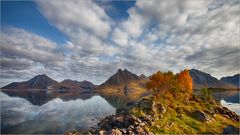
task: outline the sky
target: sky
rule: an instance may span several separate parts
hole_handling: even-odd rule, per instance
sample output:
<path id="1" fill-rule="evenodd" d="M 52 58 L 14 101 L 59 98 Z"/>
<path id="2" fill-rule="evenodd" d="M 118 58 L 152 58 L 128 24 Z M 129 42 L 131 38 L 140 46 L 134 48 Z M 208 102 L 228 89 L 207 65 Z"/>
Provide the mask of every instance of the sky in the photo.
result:
<path id="1" fill-rule="evenodd" d="M 239 16 L 240 12 L 240 5 L 238 0 L 150 0 L 124 1 L 117 1 L 63 0 L 41 1 L 1 1 L 1 87 L 11 82 L 27 80 L 39 74 L 46 74 L 50 77 L 58 81 L 65 79 L 71 79 L 80 81 L 87 80 L 97 84 L 102 83 L 119 69 L 127 69 L 133 73 L 149 75 L 157 71 L 167 71 L 171 70 L 175 73 L 187 68 L 188 69 L 194 68 L 209 73 L 215 77 L 220 78 L 224 76 L 230 76 L 240 72 L 240 65 L 239 61 L 240 55 L 240 20 Z"/>

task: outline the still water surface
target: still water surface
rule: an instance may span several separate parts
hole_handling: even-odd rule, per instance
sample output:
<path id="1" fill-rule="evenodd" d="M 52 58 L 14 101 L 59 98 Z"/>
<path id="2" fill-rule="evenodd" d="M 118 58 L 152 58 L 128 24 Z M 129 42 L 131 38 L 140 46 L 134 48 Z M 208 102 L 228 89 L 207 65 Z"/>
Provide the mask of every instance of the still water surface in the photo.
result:
<path id="1" fill-rule="evenodd" d="M 240 114 L 240 104 L 238 103 L 236 103 L 226 102 L 223 98 L 220 102 L 222 106 L 226 107 L 230 110 L 236 112 L 239 116 Z"/>
<path id="2" fill-rule="evenodd" d="M 94 96 L 89 99 L 85 100 L 80 99 L 65 101 L 59 98 L 56 98 L 40 106 L 30 104 L 30 102 L 23 98 L 15 97 L 10 97 L 4 93 L 0 92 L 1 110 L 1 129 L 2 133 L 63 133 L 70 129 L 71 130 L 75 129 L 80 130 L 87 130 L 96 125 L 100 120 L 106 116 L 111 115 L 115 113 L 116 109 L 109 104 L 105 99 L 100 96 Z"/>

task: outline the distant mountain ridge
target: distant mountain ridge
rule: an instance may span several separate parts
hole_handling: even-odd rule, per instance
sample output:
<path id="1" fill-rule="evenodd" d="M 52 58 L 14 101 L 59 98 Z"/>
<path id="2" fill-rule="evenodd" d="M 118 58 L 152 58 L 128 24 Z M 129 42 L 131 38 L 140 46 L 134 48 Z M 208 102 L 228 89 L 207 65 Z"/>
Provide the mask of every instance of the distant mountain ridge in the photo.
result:
<path id="1" fill-rule="evenodd" d="M 220 81 L 224 82 L 224 83 L 232 85 L 238 88 L 240 88 L 240 74 L 236 74 L 236 75 L 224 77 L 221 78 Z"/>
<path id="2" fill-rule="evenodd" d="M 193 87 L 194 89 L 211 88 L 233 88 L 233 87 L 221 81 L 207 73 L 194 69 L 189 70 L 190 72 L 190 76 L 192 77 L 193 83 Z"/>
<path id="3" fill-rule="evenodd" d="M 2 89 L 63 89 L 67 90 L 88 89 L 94 89 L 98 87 L 98 86 L 93 84 L 90 82 L 85 80 L 81 82 L 74 80 L 66 79 L 61 82 L 58 82 L 52 79 L 43 73 L 42 75 L 38 75 L 31 79 L 27 81 L 21 82 L 14 82 L 1 88 Z M 193 81 L 193 88 L 195 89 L 208 88 L 224 88 L 229 89 L 238 87 L 239 89 L 239 74 L 233 76 L 225 77 L 221 78 L 221 80 L 219 80 L 209 74 L 195 69 L 194 69 L 189 70 L 189 71 Z M 143 74 L 139 75 L 139 76 L 133 73 L 132 73 L 126 69 L 118 69 L 118 71 L 110 77 L 103 83 L 100 86 L 100 88 L 106 86 L 124 86 L 130 83 L 131 82 L 138 81 L 143 80 L 146 82 L 149 78 Z M 140 85 L 144 86 L 143 81 L 142 81 Z"/>
<path id="4" fill-rule="evenodd" d="M 143 79 L 148 79 L 148 77 L 146 75 L 142 74 L 138 76 L 140 77 L 138 78 Z"/>
<path id="5" fill-rule="evenodd" d="M 38 75 L 27 81 L 21 82 L 16 82 L 10 83 L 10 84 L 3 87 L 0 89 L 59 89 L 72 90 L 89 89 L 93 89 L 97 86 L 90 82 L 85 80 L 81 82 L 79 82 L 75 80 L 66 79 L 61 82 L 58 82 L 52 79 L 46 75 L 44 74 L 40 75 Z"/>
<path id="6" fill-rule="evenodd" d="M 38 75 L 31 79 L 27 81 L 23 82 L 15 82 L 1 88 L 4 89 L 47 89 L 52 86 L 54 85 L 58 85 L 58 82 L 52 79 L 46 75 L 44 74 L 40 75 Z"/>
<path id="7" fill-rule="evenodd" d="M 69 87 L 73 87 L 74 88 L 75 87 L 77 89 L 93 89 L 97 86 L 95 85 L 94 84 L 90 82 L 85 80 L 80 82 L 75 80 L 67 79 L 66 79 L 62 81 L 61 84 L 62 86 Z"/>

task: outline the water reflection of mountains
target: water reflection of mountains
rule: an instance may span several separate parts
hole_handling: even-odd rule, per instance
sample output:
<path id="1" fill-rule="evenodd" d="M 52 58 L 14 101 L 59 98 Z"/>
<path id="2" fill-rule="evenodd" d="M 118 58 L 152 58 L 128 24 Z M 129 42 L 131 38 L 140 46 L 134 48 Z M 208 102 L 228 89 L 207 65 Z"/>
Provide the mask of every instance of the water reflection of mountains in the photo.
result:
<path id="1" fill-rule="evenodd" d="M 41 106 L 42 105 L 53 99 L 58 98 L 63 99 L 61 100 L 66 101 L 78 99 L 86 100 L 89 99 L 95 95 L 99 95 L 93 91 L 86 90 L 81 91 L 73 90 L 69 91 L 53 90 L 36 90 L 32 89 L 26 90 L 12 89 L 10 90 L 2 90 L 2 92 L 6 93 L 8 96 L 15 97 L 25 98 L 27 100 L 32 104 Z"/>
<path id="2" fill-rule="evenodd" d="M 120 108 L 124 106 L 132 100 L 129 100 L 129 97 L 124 96 L 112 95 L 109 96 L 101 93 L 101 92 L 93 90 L 85 89 L 87 90 L 69 90 L 65 91 L 59 90 L 45 90 L 33 89 L 25 90 L 27 89 L 22 90 L 16 89 L 9 89 L 7 90 L 0 90 L 3 92 L 7 94 L 8 96 L 13 97 L 18 97 L 23 98 L 30 102 L 31 104 L 40 106 L 43 105 L 52 100 L 58 98 L 62 99 L 63 101 L 67 101 L 79 99 L 85 100 L 89 99 L 94 96 L 99 95 L 103 98 L 110 104 L 114 107 L 116 108 Z"/>
<path id="3" fill-rule="evenodd" d="M 96 95 L 100 95 L 104 98 L 113 106 L 117 108 L 123 104 L 127 104 L 127 99 L 123 97 L 114 96 L 114 98 L 105 96 L 96 91 L 92 90 L 87 90 L 89 89 L 78 91 L 80 90 L 70 90 L 66 91 L 58 90 L 45 90 L 33 89 L 25 90 L 13 89 L 9 90 L 3 90 L 1 91 L 12 97 L 17 97 L 24 98 L 34 105 L 38 105 L 40 106 L 56 98 L 59 98 L 65 101 L 73 100 L 78 99 L 86 100 Z M 224 90 L 226 91 L 214 91 L 212 94 L 213 97 L 219 101 L 223 99 L 227 102 L 234 103 L 240 103 L 239 98 L 239 91 L 230 91 Z M 195 91 L 194 93 L 198 95 L 201 91 Z"/>
<path id="4" fill-rule="evenodd" d="M 12 91 L 10 93 L 15 95 L 15 97 L 12 97 L 7 94 L 0 92 L 1 100 L 1 133 L 13 134 L 26 133 L 32 134 L 37 133 L 48 133 L 61 134 L 65 132 L 69 129 L 88 130 L 92 127 L 96 125 L 102 119 L 107 116 L 114 114 L 116 109 L 106 100 L 100 96 L 95 96 L 94 93 L 85 92 L 81 92 L 81 97 L 80 92 L 74 91 L 57 94 L 55 94 L 59 92 L 55 91 L 35 90 L 27 91 L 29 90 L 21 90 L 20 95 L 16 95 L 16 92 Z M 83 100 L 79 97 L 86 98 Z"/>
<path id="5" fill-rule="evenodd" d="M 239 98 L 239 91 L 217 91 L 219 92 L 214 92 L 213 91 L 212 96 L 218 100 L 224 99 L 226 102 L 235 103 L 240 103 Z"/>

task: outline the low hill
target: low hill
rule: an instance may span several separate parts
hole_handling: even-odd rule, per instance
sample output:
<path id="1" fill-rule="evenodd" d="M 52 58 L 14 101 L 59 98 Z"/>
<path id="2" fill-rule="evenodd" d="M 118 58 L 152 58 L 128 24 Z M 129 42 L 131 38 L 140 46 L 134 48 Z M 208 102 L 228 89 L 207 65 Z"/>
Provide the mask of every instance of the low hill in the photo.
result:
<path id="1" fill-rule="evenodd" d="M 75 80 L 67 79 L 64 80 L 60 83 L 62 87 L 64 87 L 68 89 L 77 90 L 83 89 L 86 90 L 92 90 L 96 88 L 97 86 L 90 82 L 85 80 L 80 82 Z"/>

